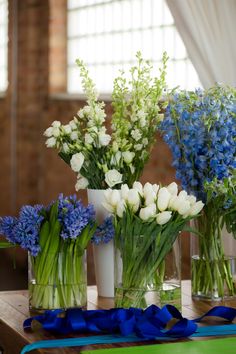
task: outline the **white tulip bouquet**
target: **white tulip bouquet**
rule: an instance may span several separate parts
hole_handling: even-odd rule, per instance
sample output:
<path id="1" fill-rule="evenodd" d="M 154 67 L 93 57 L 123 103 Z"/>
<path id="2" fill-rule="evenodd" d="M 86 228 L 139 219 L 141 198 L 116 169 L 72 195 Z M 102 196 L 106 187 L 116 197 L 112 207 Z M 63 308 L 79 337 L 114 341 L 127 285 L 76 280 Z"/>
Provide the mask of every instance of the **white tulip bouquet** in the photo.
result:
<path id="1" fill-rule="evenodd" d="M 108 134 L 105 126 L 106 120 L 105 106 L 104 102 L 99 102 L 95 86 L 84 63 L 80 60 L 76 61 L 80 71 L 84 91 L 87 97 L 87 105 L 83 107 L 69 124 L 63 125 L 57 120 L 43 133 L 47 138 L 46 147 L 58 149 L 59 155 L 72 169 L 77 175 L 76 190 L 87 188 L 94 189 L 118 188 L 125 183 L 132 187 L 134 180 L 138 180 L 148 159 L 155 140 L 156 127 L 163 118 L 161 112 L 166 106 L 166 102 L 160 102 L 166 85 L 165 81 L 167 56 L 164 52 L 159 77 L 151 77 L 152 67 L 149 62 L 144 60 L 138 51 L 137 56 L 137 66 L 131 67 L 129 80 L 123 72 L 115 79 L 112 97 L 113 114 L 111 124 L 112 133 Z"/>
<path id="2" fill-rule="evenodd" d="M 140 182 L 135 182 L 130 190 L 127 185 L 121 185 L 121 191 L 108 189 L 104 192 L 105 196 L 105 201 L 104 206 L 109 212 L 113 214 L 113 219 L 115 231 L 115 247 L 119 252 L 122 264 L 122 279 L 120 279 L 120 284 L 116 284 L 115 302 L 117 307 L 138 307 L 142 308 L 146 307 L 144 296 L 147 290 L 148 286 L 160 287 L 162 280 L 158 274 L 158 270 L 166 256 L 170 251 L 177 237 L 187 223 L 192 219 L 196 218 L 202 209 L 204 205 L 201 201 L 196 201 L 196 197 L 189 195 L 184 191 L 178 192 L 177 184 L 174 182 L 166 187 L 162 187 L 156 184 L 146 183 L 143 187 Z"/>

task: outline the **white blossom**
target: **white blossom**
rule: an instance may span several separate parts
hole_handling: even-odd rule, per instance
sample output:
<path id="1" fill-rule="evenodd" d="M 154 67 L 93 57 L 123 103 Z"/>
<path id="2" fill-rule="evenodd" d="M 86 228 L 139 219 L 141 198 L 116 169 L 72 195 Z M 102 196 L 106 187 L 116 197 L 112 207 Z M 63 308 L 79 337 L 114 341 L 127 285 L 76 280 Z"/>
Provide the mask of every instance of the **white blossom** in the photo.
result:
<path id="1" fill-rule="evenodd" d="M 133 189 L 139 190 L 138 191 L 141 196 L 143 196 L 143 187 L 141 183 L 136 181 L 136 182 L 133 183 Z"/>
<path id="2" fill-rule="evenodd" d="M 132 161 L 135 155 L 135 154 L 134 152 L 126 151 L 122 153 L 122 155 L 124 159 L 124 161 L 128 164 L 130 164 Z"/>
<path id="3" fill-rule="evenodd" d="M 142 144 L 135 144 L 134 147 L 135 150 L 138 151 L 142 150 L 143 146 Z"/>
<path id="4" fill-rule="evenodd" d="M 51 124 L 53 128 L 59 128 L 61 126 L 61 122 L 59 121 L 55 121 Z"/>
<path id="5" fill-rule="evenodd" d="M 157 224 L 162 225 L 166 224 L 171 218 L 172 214 L 172 212 L 170 211 L 162 211 L 162 212 L 157 214 L 156 219 Z"/>
<path id="6" fill-rule="evenodd" d="M 131 134 L 131 135 L 135 141 L 139 141 L 142 137 L 142 134 L 139 129 L 136 129 L 132 131 Z"/>
<path id="7" fill-rule="evenodd" d="M 98 132 L 98 137 L 100 145 L 102 146 L 106 146 L 110 143 L 111 137 L 109 134 L 99 133 Z"/>
<path id="8" fill-rule="evenodd" d="M 63 143 L 62 148 L 62 149 L 64 153 L 68 153 L 70 150 L 70 149 L 67 143 Z"/>
<path id="9" fill-rule="evenodd" d="M 44 136 L 48 137 L 49 139 L 53 134 L 53 127 L 51 127 L 47 128 L 44 132 Z"/>
<path id="10" fill-rule="evenodd" d="M 146 221 L 155 216 L 156 212 L 156 206 L 153 202 L 153 204 L 151 204 L 144 208 L 141 208 L 139 214 L 140 218 L 144 221 Z"/>
<path id="11" fill-rule="evenodd" d="M 192 205 L 190 210 L 189 213 L 190 216 L 194 216 L 198 214 L 203 208 L 204 207 L 204 203 L 201 201 L 196 202 L 194 205 Z"/>
<path id="12" fill-rule="evenodd" d="M 73 155 L 70 161 L 70 165 L 73 171 L 76 172 L 80 172 L 82 165 L 83 167 L 84 159 L 84 155 L 80 152 L 81 153 L 77 153 Z"/>
<path id="13" fill-rule="evenodd" d="M 59 137 L 60 135 L 60 128 L 56 127 L 53 127 L 52 134 L 55 138 Z"/>
<path id="14" fill-rule="evenodd" d="M 148 145 L 148 139 L 146 138 L 145 137 L 142 141 L 143 145 L 146 146 Z"/>
<path id="15" fill-rule="evenodd" d="M 126 199 L 127 195 L 129 191 L 129 188 L 127 184 L 122 184 L 121 189 L 121 195 L 123 199 Z"/>
<path id="16" fill-rule="evenodd" d="M 132 208 L 133 212 L 136 212 L 138 210 L 140 203 L 140 197 L 138 191 L 134 189 L 130 189 L 127 194 L 126 199 L 127 205 L 128 203 L 131 208 Z"/>
<path id="17" fill-rule="evenodd" d="M 116 186 L 114 185 L 118 184 L 122 183 L 122 174 L 121 174 L 115 169 L 111 169 L 113 170 L 109 170 L 105 175 L 105 180 L 108 186 L 111 187 Z"/>
<path id="18" fill-rule="evenodd" d="M 79 174 L 78 173 L 77 180 L 75 187 L 75 190 L 78 191 L 82 189 L 86 189 L 88 187 L 89 183 L 87 179 Z"/>
<path id="19" fill-rule="evenodd" d="M 76 131 L 72 131 L 72 133 L 70 135 L 71 140 L 75 141 L 76 140 L 78 139 L 78 133 Z"/>
<path id="20" fill-rule="evenodd" d="M 71 126 L 69 125 L 71 124 L 68 124 L 63 126 L 65 133 L 70 134 L 72 130 Z"/>
<path id="21" fill-rule="evenodd" d="M 92 144 L 94 140 L 92 136 L 88 133 L 86 133 L 84 139 L 85 137 L 85 144 Z"/>
<path id="22" fill-rule="evenodd" d="M 190 210 L 190 203 L 187 199 L 183 201 L 182 201 L 177 210 L 180 215 L 184 215 L 188 213 Z"/>
<path id="23" fill-rule="evenodd" d="M 71 120 L 69 123 L 70 126 L 72 130 L 78 129 L 77 128 L 77 126 L 74 120 Z"/>
<path id="24" fill-rule="evenodd" d="M 167 186 L 168 191 L 169 191 L 172 196 L 176 196 L 178 192 L 178 185 L 174 182 L 173 182 Z"/>
<path id="25" fill-rule="evenodd" d="M 125 205 L 124 200 L 121 199 L 118 203 L 117 206 L 116 210 L 116 214 L 121 218 L 122 217 L 125 210 Z"/>
<path id="26" fill-rule="evenodd" d="M 158 193 L 157 205 L 159 210 L 162 211 L 166 210 L 168 206 L 171 196 L 171 195 L 167 188 L 165 187 L 161 187 Z"/>
<path id="27" fill-rule="evenodd" d="M 47 139 L 46 142 L 47 143 L 45 143 L 48 148 L 52 148 L 56 146 L 56 139 L 53 137 L 51 137 Z"/>

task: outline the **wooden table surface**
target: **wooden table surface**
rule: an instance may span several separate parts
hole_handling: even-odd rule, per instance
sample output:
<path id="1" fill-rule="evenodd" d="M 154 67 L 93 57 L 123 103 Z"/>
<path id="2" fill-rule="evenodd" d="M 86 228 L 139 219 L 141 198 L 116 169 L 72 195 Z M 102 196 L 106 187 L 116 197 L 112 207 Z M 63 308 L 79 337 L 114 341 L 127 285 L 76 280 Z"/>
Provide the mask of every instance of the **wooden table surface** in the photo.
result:
<path id="1" fill-rule="evenodd" d="M 22 325 L 25 319 L 30 316 L 28 308 L 28 304 L 27 291 L 11 291 L 7 292 L 0 292 L 0 353 L 9 354 L 19 354 L 21 350 L 25 345 L 39 340 L 48 339 L 55 339 L 53 335 L 44 331 L 40 328 L 33 332 L 29 331 L 24 331 Z M 190 281 L 182 281 L 182 315 L 190 319 L 196 318 L 204 313 L 214 306 L 223 304 L 229 306 L 236 307 L 236 301 L 218 302 L 213 303 L 205 301 L 193 301 L 191 298 L 191 286 Z M 96 349 L 101 347 L 106 348 L 128 346 L 133 345 L 129 343 L 114 345 L 109 344 L 105 345 L 96 345 L 83 347 L 48 349 L 33 351 L 30 353 L 44 353 L 53 354 L 58 353 L 71 354 L 80 353 L 81 350 Z M 97 297 L 96 287 L 94 286 L 88 288 L 88 309 L 108 309 L 113 307 L 113 300 L 108 298 L 101 298 Z M 149 342 L 135 343 L 135 345 L 145 344 L 146 345 L 158 342 L 151 341 Z M 78 337 L 78 335 L 72 335 L 69 337 Z M 63 336 L 57 336 L 56 338 L 63 338 Z"/>

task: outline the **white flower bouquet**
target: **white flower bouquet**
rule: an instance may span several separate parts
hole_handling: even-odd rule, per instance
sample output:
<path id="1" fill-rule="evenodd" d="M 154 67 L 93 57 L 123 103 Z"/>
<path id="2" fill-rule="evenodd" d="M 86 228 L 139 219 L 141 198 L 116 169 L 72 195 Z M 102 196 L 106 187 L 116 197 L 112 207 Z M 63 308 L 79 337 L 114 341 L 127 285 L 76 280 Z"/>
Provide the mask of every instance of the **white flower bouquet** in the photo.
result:
<path id="1" fill-rule="evenodd" d="M 166 67 L 167 57 L 165 52 L 163 56 L 162 66 L 159 77 L 151 77 L 152 66 L 142 58 L 141 53 L 137 53 L 137 66 L 131 67 L 130 72 L 130 79 L 126 78 L 123 71 L 115 80 L 112 96 L 113 115 L 111 121 L 111 134 L 107 133 L 106 124 L 105 102 L 99 102 L 95 86 L 89 75 L 87 68 L 81 60 L 76 61 L 80 71 L 84 91 L 87 97 L 87 105 L 83 107 L 69 124 L 63 125 L 57 120 L 43 133 L 47 138 L 46 147 L 58 149 L 60 157 L 68 164 L 77 175 L 76 190 L 87 188 L 94 189 L 120 188 L 121 184 L 127 183 L 131 187 L 134 181 L 138 180 L 148 159 L 155 140 L 156 127 L 163 117 L 161 112 L 166 106 L 166 102 L 160 102 L 165 86 Z"/>
<path id="2" fill-rule="evenodd" d="M 189 195 L 184 191 L 178 192 L 178 188 L 176 183 L 172 183 L 166 187 L 160 187 L 159 185 L 147 183 L 143 186 L 140 182 L 135 182 L 130 190 L 127 185 L 121 185 L 121 191 L 109 189 L 105 191 L 105 200 L 104 207 L 113 214 L 113 219 L 115 231 L 114 242 L 120 261 L 116 262 L 118 268 L 122 269 L 122 274 L 117 276 L 115 287 L 115 302 L 117 307 L 137 307 L 144 308 L 147 306 L 145 298 L 145 294 L 149 288 L 155 289 L 159 291 L 162 284 L 164 271 L 163 262 L 166 256 L 170 251 L 177 237 L 189 220 L 196 218 L 198 213 L 201 211 L 204 205 L 201 201 L 196 201 L 196 197 Z"/>

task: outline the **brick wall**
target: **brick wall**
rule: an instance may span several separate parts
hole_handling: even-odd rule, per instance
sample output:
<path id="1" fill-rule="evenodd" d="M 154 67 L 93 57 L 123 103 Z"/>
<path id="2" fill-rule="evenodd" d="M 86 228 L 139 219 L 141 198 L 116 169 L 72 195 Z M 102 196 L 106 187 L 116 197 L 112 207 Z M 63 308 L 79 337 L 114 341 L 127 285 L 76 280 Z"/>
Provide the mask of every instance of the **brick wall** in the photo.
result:
<path id="1" fill-rule="evenodd" d="M 55 97 L 55 93 L 65 90 L 66 80 L 65 66 L 66 62 L 66 43 L 65 39 L 66 23 L 65 9 L 67 0 L 9 0 L 9 88 L 4 98 L 0 98 L 0 126 L 1 130 L 0 149 L 1 172 L 0 185 L 0 215 L 15 214 L 23 204 L 46 203 L 53 199 L 61 192 L 65 194 L 74 193 L 75 176 L 68 166 L 58 158 L 54 150 L 46 149 L 44 145 L 43 131 L 48 127 L 53 120 L 69 121 L 84 103 L 77 100 Z M 166 145 L 158 135 L 157 142 L 148 165 L 145 170 L 142 181 L 169 183 L 174 179 L 174 172 L 171 166 L 171 154 Z M 0 257 L 0 288 L 19 288 L 26 286 L 26 253 L 17 251 L 17 273 L 12 270 L 9 252 L 1 251 L 4 257 Z M 94 282 L 93 266 L 91 254 L 89 249 L 89 282 Z M 18 51 L 17 64 L 12 71 L 12 49 L 15 45 Z M 13 71 L 16 71 L 17 79 L 17 92 L 13 91 Z M 81 198 L 86 202 L 86 195 L 82 191 Z M 18 36 L 13 36 L 13 25 Z M 12 15 L 14 5 L 15 9 L 14 19 Z M 21 274 L 18 282 L 15 276 Z M 17 97 L 12 94 L 17 93 Z"/>

